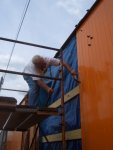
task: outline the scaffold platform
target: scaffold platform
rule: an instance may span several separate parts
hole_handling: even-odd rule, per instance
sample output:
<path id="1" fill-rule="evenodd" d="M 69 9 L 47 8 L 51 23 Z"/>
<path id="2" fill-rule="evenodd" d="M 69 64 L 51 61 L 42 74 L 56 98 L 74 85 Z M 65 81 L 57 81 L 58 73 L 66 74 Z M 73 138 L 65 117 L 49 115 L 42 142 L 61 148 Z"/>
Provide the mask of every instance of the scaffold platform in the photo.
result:
<path id="1" fill-rule="evenodd" d="M 58 111 L 54 108 L 41 108 L 29 106 L 23 105 L 16 105 L 16 99 L 7 97 L 0 97 L 0 130 L 13 131 L 25 131 L 29 129 L 32 126 L 38 123 L 39 123 L 45 119 L 50 116 L 57 115 L 58 115 Z"/>

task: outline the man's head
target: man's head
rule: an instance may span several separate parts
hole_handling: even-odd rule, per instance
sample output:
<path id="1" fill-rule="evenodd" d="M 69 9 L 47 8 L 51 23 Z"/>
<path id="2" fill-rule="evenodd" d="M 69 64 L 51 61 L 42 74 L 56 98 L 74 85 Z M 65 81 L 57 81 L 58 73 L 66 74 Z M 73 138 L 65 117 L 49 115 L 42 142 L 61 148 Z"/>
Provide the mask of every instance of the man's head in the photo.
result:
<path id="1" fill-rule="evenodd" d="M 46 67 L 46 63 L 43 57 L 39 56 L 40 55 L 35 55 L 32 59 L 33 64 L 34 64 L 37 69 L 44 70 Z"/>

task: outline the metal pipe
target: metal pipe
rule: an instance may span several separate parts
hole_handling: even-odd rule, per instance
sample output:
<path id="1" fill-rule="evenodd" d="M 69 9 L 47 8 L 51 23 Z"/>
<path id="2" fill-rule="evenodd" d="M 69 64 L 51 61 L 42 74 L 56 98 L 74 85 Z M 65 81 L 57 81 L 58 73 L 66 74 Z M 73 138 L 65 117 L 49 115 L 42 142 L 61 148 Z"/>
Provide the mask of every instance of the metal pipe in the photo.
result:
<path id="1" fill-rule="evenodd" d="M 29 91 L 20 90 L 10 89 L 5 88 L 1 88 L 1 90 L 13 91 L 20 92 L 25 92 L 25 93 Z"/>
<path id="2" fill-rule="evenodd" d="M 11 112 L 8 117 L 3 127 L 3 129 L 4 131 L 6 127 L 13 114 L 13 112 Z"/>
<path id="3" fill-rule="evenodd" d="M 0 37 L 0 40 L 11 42 L 12 42 L 25 45 L 32 46 L 40 48 L 47 49 L 55 51 L 60 51 L 60 49 L 55 48 L 41 45 L 36 44 L 32 43 L 30 43 L 22 41 L 15 40 L 6 38 Z"/>
<path id="4" fill-rule="evenodd" d="M 56 78 L 45 76 L 37 75 L 26 73 L 19 72 L 15 71 L 6 70 L 0 69 L 0 72 L 10 73 L 11 74 L 24 75 L 28 76 L 37 77 L 45 79 L 56 80 L 61 80 L 61 78 Z"/>
<path id="5" fill-rule="evenodd" d="M 62 63 L 61 68 L 61 114 L 62 128 L 62 150 L 66 150 L 66 143 L 65 130 L 65 115 L 64 102 L 64 79 L 63 66 L 63 52 L 61 49 L 61 65 Z"/>
<path id="6" fill-rule="evenodd" d="M 37 123 L 37 127 L 36 127 L 34 135 L 32 141 L 30 145 L 29 150 L 32 150 L 33 144 L 36 138 L 37 133 L 39 126 Z"/>

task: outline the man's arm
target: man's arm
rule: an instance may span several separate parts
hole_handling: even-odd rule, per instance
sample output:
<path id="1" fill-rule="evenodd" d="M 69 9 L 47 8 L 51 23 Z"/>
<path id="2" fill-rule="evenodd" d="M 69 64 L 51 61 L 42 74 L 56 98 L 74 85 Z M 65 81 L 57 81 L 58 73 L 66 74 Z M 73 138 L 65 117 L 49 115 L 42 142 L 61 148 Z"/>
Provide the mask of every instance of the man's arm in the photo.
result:
<path id="1" fill-rule="evenodd" d="M 60 60 L 56 58 L 51 58 L 50 60 L 50 64 L 48 65 L 57 66 L 62 65 L 62 64 L 61 60 Z M 63 62 L 63 66 L 69 71 L 72 76 L 76 76 L 76 73 L 67 63 Z"/>
<path id="2" fill-rule="evenodd" d="M 69 71 L 72 76 L 76 76 L 76 73 L 67 63 L 63 62 L 63 66 Z"/>
<path id="3" fill-rule="evenodd" d="M 52 94 L 53 93 L 53 89 L 48 86 L 40 79 L 41 80 L 37 80 L 37 84 L 42 88 L 46 90 L 49 94 Z"/>

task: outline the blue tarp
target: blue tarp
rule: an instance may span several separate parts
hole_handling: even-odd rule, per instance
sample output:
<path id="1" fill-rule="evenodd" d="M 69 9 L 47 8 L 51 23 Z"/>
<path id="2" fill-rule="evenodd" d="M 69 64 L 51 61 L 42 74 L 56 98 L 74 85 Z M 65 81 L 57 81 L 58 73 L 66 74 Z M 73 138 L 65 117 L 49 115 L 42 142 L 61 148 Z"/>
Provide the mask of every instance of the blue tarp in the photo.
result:
<path id="1" fill-rule="evenodd" d="M 66 127 L 66 131 L 70 131 L 72 130 L 79 129 L 80 127 L 80 102 L 79 95 L 75 97 L 70 101 L 66 103 L 65 104 L 65 115 Z M 70 41 L 65 48 L 64 51 L 63 58 L 64 56 L 64 61 L 67 63 L 78 73 L 78 66 L 77 53 L 76 38 L 74 37 L 72 37 Z M 40 133 L 40 136 L 52 134 L 61 132 L 61 117 L 59 116 L 51 116 L 42 122 L 41 125 L 40 125 L 43 132 L 44 133 Z M 77 84 L 73 78 L 65 68 L 64 70 L 64 90 L 65 94 L 75 87 L 77 86 Z M 60 81 L 57 81 L 56 86 L 55 84 L 54 92 L 49 100 L 49 104 L 51 104 L 59 98 L 61 97 Z M 47 102 L 47 98 L 48 96 L 46 92 L 45 94 L 45 91 L 41 89 L 40 92 L 40 94 L 37 100 L 37 105 L 41 107 L 42 107 L 46 106 Z M 67 150 L 72 150 L 70 149 L 77 150 L 81 150 L 81 140 L 74 140 L 70 141 L 67 141 Z M 52 145 L 54 150 L 58 150 L 62 149 L 61 142 L 53 142 Z M 59 68 L 59 67 L 51 67 L 52 76 L 55 77 L 57 74 L 58 76 Z M 40 149 L 43 150 L 48 150 L 50 149 L 48 144 L 46 143 L 41 143 L 40 145 Z M 47 81 L 49 86 L 53 86 L 52 85 L 54 81 Z M 48 69 L 48 74 L 50 74 L 50 69 Z M 60 109 L 60 108 L 61 107 L 57 108 Z"/>

